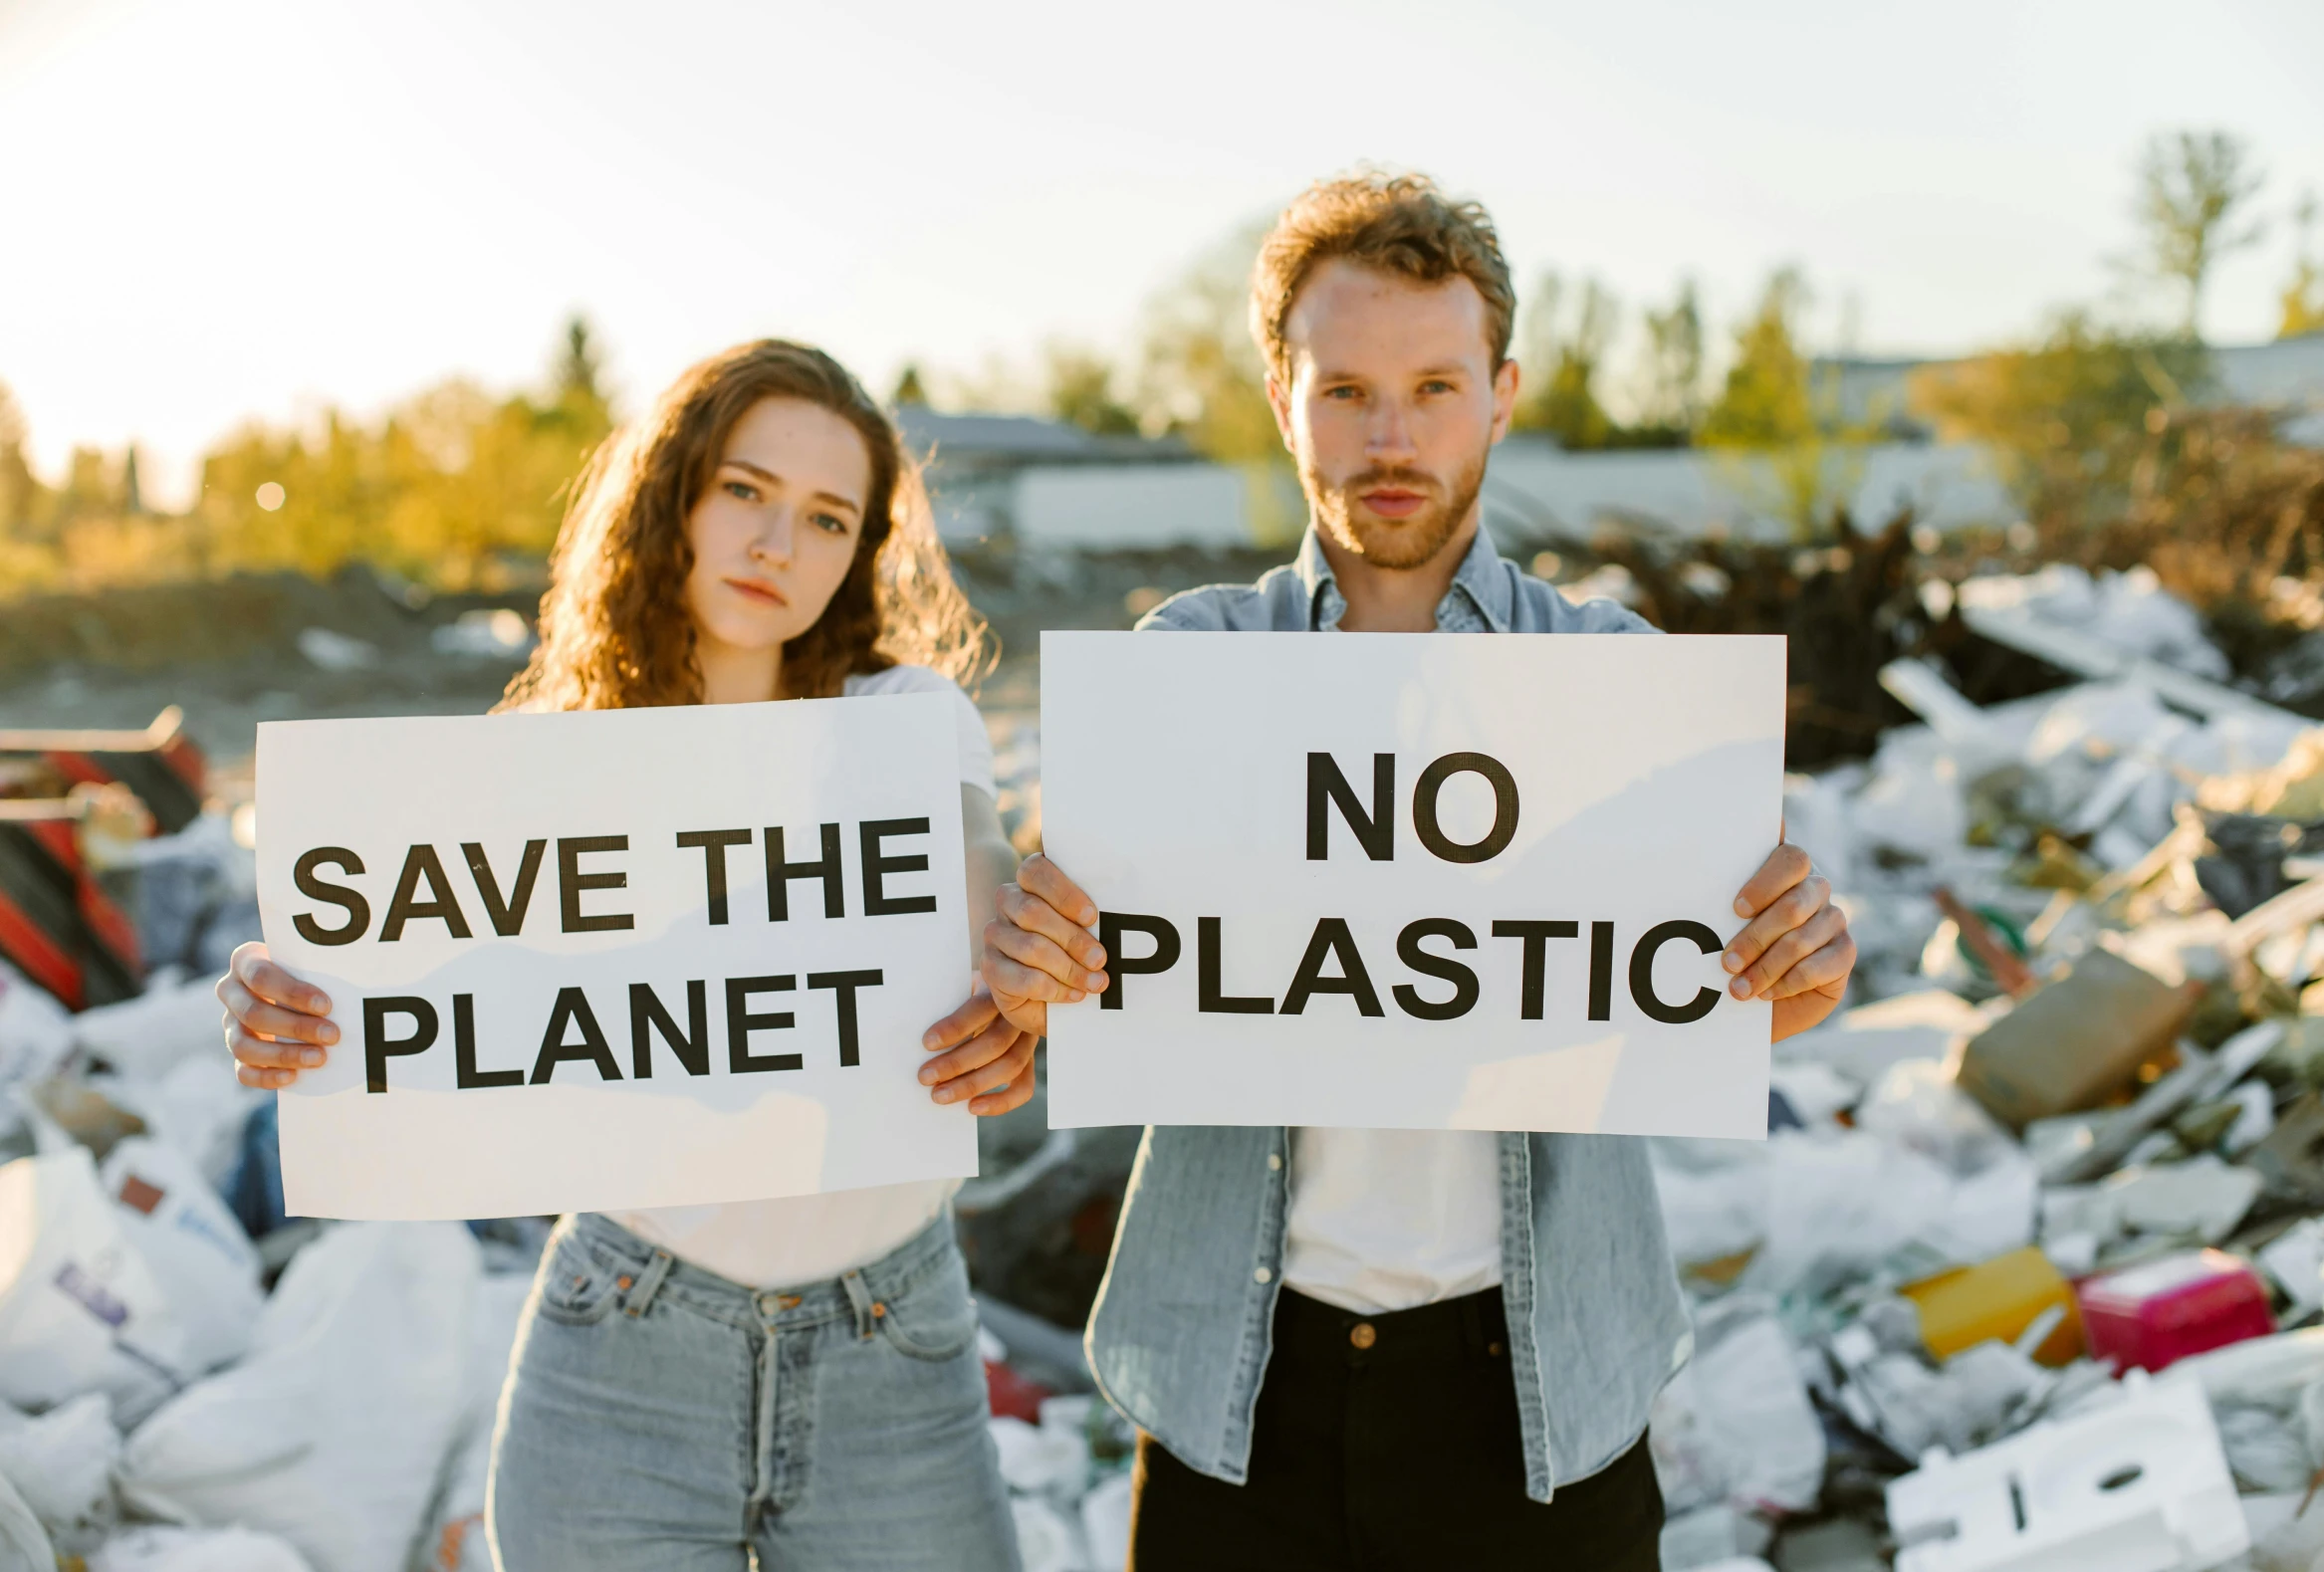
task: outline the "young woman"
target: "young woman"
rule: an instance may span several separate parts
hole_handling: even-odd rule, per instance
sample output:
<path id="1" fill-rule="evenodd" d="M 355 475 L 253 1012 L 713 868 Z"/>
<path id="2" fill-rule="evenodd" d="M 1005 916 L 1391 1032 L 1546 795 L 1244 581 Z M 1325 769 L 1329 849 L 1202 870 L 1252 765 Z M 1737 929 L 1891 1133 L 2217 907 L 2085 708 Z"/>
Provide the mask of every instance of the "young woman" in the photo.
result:
<path id="1" fill-rule="evenodd" d="M 564 1218 L 545 1252 L 499 1412 L 487 1515 L 499 1565 L 511 1572 L 603 1568 L 772 1569 L 997 1569 L 1015 1566 L 1014 1529 L 989 1437 L 974 1312 L 949 1214 L 951 1185 L 937 1181 L 764 1202 Z M 823 352 L 793 343 L 762 340 L 695 365 L 591 461 L 560 534 L 535 656 L 500 708 L 565 710 L 940 691 L 956 697 L 971 912 L 985 912 L 1016 865 L 996 816 L 989 742 L 977 713 L 955 683 L 983 654 L 983 629 L 952 582 L 911 464 L 891 424 L 852 376 Z M 279 1088 L 322 1060 L 336 1038 L 327 1000 L 252 946 L 240 949 L 219 989 L 244 1083 Z M 929 1032 L 920 1077 L 935 1099 L 980 1115 L 1008 1111 L 1031 1094 L 1033 1042 L 976 1001 Z"/>

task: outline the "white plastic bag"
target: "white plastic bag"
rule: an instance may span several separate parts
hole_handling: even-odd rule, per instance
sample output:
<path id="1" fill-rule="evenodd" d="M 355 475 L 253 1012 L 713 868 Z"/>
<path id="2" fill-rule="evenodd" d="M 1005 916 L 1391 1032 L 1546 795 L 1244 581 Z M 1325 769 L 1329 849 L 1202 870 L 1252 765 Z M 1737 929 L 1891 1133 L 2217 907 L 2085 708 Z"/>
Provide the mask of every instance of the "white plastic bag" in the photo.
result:
<path id="1" fill-rule="evenodd" d="M 0 1086 L 45 1076 L 66 1053 L 72 1042 L 71 1016 L 55 999 L 0 962 Z"/>
<path id="2" fill-rule="evenodd" d="M 217 979 L 205 977 L 157 981 L 143 994 L 121 1002 L 85 1011 L 71 1019 L 75 1043 L 108 1061 L 126 1078 L 135 1081 L 156 1079 L 192 1054 L 223 1054 L 222 1010 L 213 990 Z"/>
<path id="3" fill-rule="evenodd" d="M 1078 1529 L 1054 1506 L 1040 1497 L 1016 1496 L 1010 1501 L 1019 1547 L 1020 1564 L 1024 1572 L 1087 1572 L 1089 1565 L 1081 1544 Z"/>
<path id="4" fill-rule="evenodd" d="M 0 1404 L 0 1477 L 6 1478 L 53 1534 L 84 1528 L 101 1519 L 112 1504 L 112 1470 L 120 1453 L 121 1439 L 112 1420 L 109 1404 L 102 1394 L 90 1393 L 35 1418 Z"/>
<path id="5" fill-rule="evenodd" d="M 1091 1488 L 1080 1503 L 1080 1518 L 1092 1568 L 1110 1572 L 1127 1566 L 1130 1551 L 1133 1485 L 1130 1473 L 1111 1474 Z"/>
<path id="6" fill-rule="evenodd" d="M 0 1476 L 0 1572 L 53 1572 L 58 1562 L 52 1542 L 32 1509 L 4 1476 Z"/>
<path id="7" fill-rule="evenodd" d="M 1698 1318 L 1694 1359 L 1665 1387 L 1654 1408 L 1648 1436 L 1668 1508 L 1675 1512 L 1722 1501 L 1743 1509 L 1792 1511 L 1814 1506 L 1821 1492 L 1826 1451 L 1822 1429 L 1810 1404 L 1789 1339 L 1765 1302 L 1743 1295 L 1709 1307 Z"/>
<path id="8" fill-rule="evenodd" d="M 205 1374 L 244 1355 L 263 1303 L 259 1257 L 240 1225 L 188 1156 L 163 1141 L 131 1136 L 116 1143 L 100 1171 L 104 1187 L 119 1208 L 119 1223 L 161 1286 L 185 1331 L 183 1371 L 189 1376 Z"/>
<path id="9" fill-rule="evenodd" d="M 107 1541 L 87 1559 L 88 1572 L 314 1572 L 295 1547 L 274 1535 L 242 1527 L 200 1528 L 161 1526 L 135 1529 Z"/>
<path id="10" fill-rule="evenodd" d="M 0 1399 L 27 1409 L 43 1410 L 90 1391 L 106 1394 L 121 1427 L 134 1426 L 190 1374 L 185 1327 L 173 1313 L 164 1287 L 129 1238 L 119 1211 L 103 1190 L 90 1152 L 77 1146 L 0 1166 Z"/>
<path id="11" fill-rule="evenodd" d="M 261 1527 L 291 1541 L 319 1572 L 399 1572 L 418 1533 L 465 1408 L 464 1351 L 480 1265 L 475 1239 L 457 1224 L 350 1224 L 335 1228 L 295 1256 L 259 1320 L 248 1360 L 185 1391 L 129 1437 L 118 1478 L 123 1500 L 160 1518 Z"/>
<path id="12" fill-rule="evenodd" d="M 491 1446 L 499 1396 L 508 1372 L 519 1321 L 533 1280 L 521 1272 L 484 1275 L 475 1294 L 463 1360 L 463 1412 L 460 1432 L 438 1488 L 420 1563 L 431 1572 L 492 1572 L 490 1552 L 483 1529 Z"/>

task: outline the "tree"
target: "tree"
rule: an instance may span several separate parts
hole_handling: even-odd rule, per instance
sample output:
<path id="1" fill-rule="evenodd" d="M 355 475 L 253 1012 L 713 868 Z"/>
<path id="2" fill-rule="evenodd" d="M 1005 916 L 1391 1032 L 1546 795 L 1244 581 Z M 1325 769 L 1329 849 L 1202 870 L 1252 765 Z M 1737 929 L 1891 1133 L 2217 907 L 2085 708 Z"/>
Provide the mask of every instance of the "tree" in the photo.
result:
<path id="1" fill-rule="evenodd" d="M 919 365 L 908 361 L 902 368 L 890 394 L 890 405 L 899 408 L 909 405 L 925 407 L 929 402 Z"/>
<path id="2" fill-rule="evenodd" d="M 1137 435 L 1139 427 L 1136 412 L 1115 396 L 1116 369 L 1101 352 L 1089 346 L 1054 340 L 1045 348 L 1047 411 L 1051 417 L 1099 435 Z"/>
<path id="3" fill-rule="evenodd" d="M 1695 284 L 1691 279 L 1682 282 L 1677 299 L 1665 312 L 1648 311 L 1644 318 L 1647 335 L 1642 371 L 1643 395 L 1641 409 L 1644 423 L 1678 433 L 1692 434 L 1703 421 L 1704 338 L 1700 308 Z"/>
<path id="4" fill-rule="evenodd" d="M 1134 398 L 1142 428 L 1150 434 L 1177 433 L 1206 456 L 1225 463 L 1272 463 L 1279 460 L 1282 444 L 1266 393 L 1267 368 L 1248 326 L 1249 281 L 1266 222 L 1246 226 L 1194 260 L 1183 275 L 1154 298 L 1147 307 Z"/>
<path id="5" fill-rule="evenodd" d="M 2198 393 L 2208 378 L 2208 356 L 2199 344 L 2185 338 L 2143 336 L 2108 327 L 2081 311 L 2058 316 L 2042 339 L 1924 369 L 1913 380 L 1909 401 L 1915 412 L 1932 421 L 1942 439 L 1985 444 L 2034 523 L 2045 526 L 2107 517 L 2124 505 L 2151 426 Z"/>
<path id="6" fill-rule="evenodd" d="M 2311 190 L 2304 197 L 2296 212 L 2299 240 L 2293 277 L 2282 293 L 2279 337 L 2289 337 L 2312 332 L 2324 331 L 2324 269 L 2309 252 L 2309 236 L 2319 211 L 2316 195 Z"/>
<path id="7" fill-rule="evenodd" d="M 0 543 L 25 539 L 30 535 L 37 516 L 45 510 L 45 491 L 32 472 L 24 451 L 29 432 L 10 389 L 0 382 Z"/>
<path id="8" fill-rule="evenodd" d="M 1797 320 L 1809 297 L 1804 279 L 1796 267 L 1785 266 L 1770 275 L 1754 312 L 1736 332 L 1736 356 L 1727 373 L 1721 394 L 1703 419 L 1702 439 L 1707 445 L 1731 447 L 1776 447 L 1803 441 L 1815 434 L 1807 361 L 1798 347 Z"/>
<path id="9" fill-rule="evenodd" d="M 1569 328 L 1561 328 L 1557 318 L 1564 288 L 1556 273 L 1544 272 L 1537 280 L 1517 358 L 1531 386 L 1522 392 L 1512 422 L 1517 428 L 1548 432 L 1566 449 L 1601 448 L 1616 435 L 1616 427 L 1597 397 L 1595 383 L 1617 321 L 1618 303 L 1593 279 L 1584 281 Z"/>
<path id="10" fill-rule="evenodd" d="M 2156 277 L 2177 284 L 2185 293 L 2182 333 L 2189 338 L 2200 338 L 2200 314 L 2205 284 L 2221 257 L 2256 242 L 2262 231 L 2257 223 L 2238 230 L 2230 222 L 2258 190 L 2263 177 L 2247 167 L 2248 148 L 2239 138 L 2221 131 L 2203 133 L 2184 130 L 2151 138 L 2139 162 L 2136 216 L 2144 231 L 2147 269 Z"/>
<path id="11" fill-rule="evenodd" d="M 564 346 L 555 364 L 552 380 L 552 395 L 560 401 L 570 398 L 603 407 L 605 400 L 600 385 L 601 357 L 595 344 L 592 331 L 585 317 L 577 313 L 566 323 Z"/>

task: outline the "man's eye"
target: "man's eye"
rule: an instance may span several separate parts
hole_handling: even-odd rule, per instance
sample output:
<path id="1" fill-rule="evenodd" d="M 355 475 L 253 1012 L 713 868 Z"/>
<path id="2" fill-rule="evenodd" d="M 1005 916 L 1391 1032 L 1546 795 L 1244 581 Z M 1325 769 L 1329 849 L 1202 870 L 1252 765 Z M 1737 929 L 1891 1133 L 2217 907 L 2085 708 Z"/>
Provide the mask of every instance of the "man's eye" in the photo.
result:
<path id="1" fill-rule="evenodd" d="M 760 494 L 756 488 L 747 483 L 735 481 L 724 482 L 724 489 L 732 496 L 748 502 L 756 502 L 760 500 Z"/>
<path id="2" fill-rule="evenodd" d="M 1430 379 L 1422 384 L 1421 391 L 1428 393 L 1448 393 L 1454 390 L 1450 383 L 1441 379 Z"/>

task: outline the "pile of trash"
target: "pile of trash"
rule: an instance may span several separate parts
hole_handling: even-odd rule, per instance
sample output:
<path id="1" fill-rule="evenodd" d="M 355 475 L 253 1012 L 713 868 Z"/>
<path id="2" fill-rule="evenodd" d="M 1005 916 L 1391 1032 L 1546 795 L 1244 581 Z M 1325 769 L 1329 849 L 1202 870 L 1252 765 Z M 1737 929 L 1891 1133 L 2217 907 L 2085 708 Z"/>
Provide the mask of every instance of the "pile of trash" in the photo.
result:
<path id="1" fill-rule="evenodd" d="M 1667 1501 L 1666 1568 L 1998 1572 L 2008 1569 L 2324 1572 L 2324 731 L 2221 682 L 2229 669 L 2194 614 L 2145 574 L 2054 569 L 1940 588 L 1977 635 L 2082 679 L 2036 697 L 1981 708 L 1963 698 L 1936 662 L 1897 660 L 1880 681 L 1921 722 L 1883 733 L 1873 758 L 1786 782 L 1787 835 L 1815 854 L 1861 950 L 1851 1009 L 1775 1047 L 1766 1142 L 1654 1141 L 1667 1228 L 1696 1321 L 1694 1359 L 1662 1395 L 1650 1435 Z"/>

